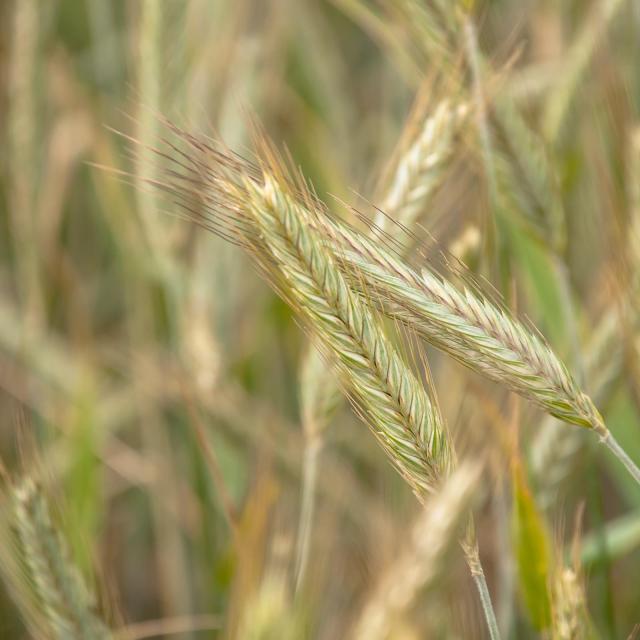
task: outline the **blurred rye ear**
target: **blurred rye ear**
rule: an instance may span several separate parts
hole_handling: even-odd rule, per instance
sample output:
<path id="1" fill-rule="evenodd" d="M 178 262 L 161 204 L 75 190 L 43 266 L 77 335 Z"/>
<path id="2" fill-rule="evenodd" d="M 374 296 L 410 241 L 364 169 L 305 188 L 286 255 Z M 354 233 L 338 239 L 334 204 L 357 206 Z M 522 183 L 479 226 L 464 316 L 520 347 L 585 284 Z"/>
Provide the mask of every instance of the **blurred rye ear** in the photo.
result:
<path id="1" fill-rule="evenodd" d="M 65 541 L 52 523 L 46 498 L 42 490 L 35 481 L 27 477 L 5 492 L 5 510 L 2 535 L 3 548 L 0 567 L 8 583 L 12 585 L 11 593 L 24 614 L 23 618 L 37 637 L 45 637 L 54 640 L 95 640 L 111 638 L 112 634 L 96 613 L 96 599 L 85 583 L 78 569 L 71 558 Z"/>
<path id="2" fill-rule="evenodd" d="M 481 469 L 477 462 L 463 461 L 444 483 L 436 494 L 430 496 L 410 531 L 397 557 L 374 586 L 357 619 L 352 636 L 353 640 L 383 640 L 388 638 L 395 622 L 400 620 L 415 601 L 419 593 L 434 587 L 446 571 L 447 561 L 467 517 L 469 508 L 477 495 Z"/>
<path id="3" fill-rule="evenodd" d="M 402 227 L 411 228 L 417 221 L 420 215 L 425 212 L 437 188 L 441 184 L 455 149 L 454 137 L 469 116 L 469 106 L 464 103 L 457 103 L 444 98 L 425 119 L 421 129 L 406 151 L 400 157 L 383 200 L 375 222 L 380 229 L 393 234 L 392 221 L 396 223 L 395 232 Z"/>
<path id="4" fill-rule="evenodd" d="M 556 572 L 552 586 L 554 595 L 554 605 L 552 625 L 552 640 L 590 640 L 597 637 L 595 633 L 588 612 L 585 592 L 581 577 L 578 572 L 569 567 L 561 567 Z"/>
<path id="5" fill-rule="evenodd" d="M 557 82 L 546 103 L 543 115 L 542 127 L 549 142 L 556 143 L 562 136 L 583 79 L 587 73 L 591 62 L 601 38 L 614 18 L 625 4 L 625 0 L 601 0 L 596 3 L 573 39 L 565 57 L 564 67 L 561 71 L 562 82 Z"/>

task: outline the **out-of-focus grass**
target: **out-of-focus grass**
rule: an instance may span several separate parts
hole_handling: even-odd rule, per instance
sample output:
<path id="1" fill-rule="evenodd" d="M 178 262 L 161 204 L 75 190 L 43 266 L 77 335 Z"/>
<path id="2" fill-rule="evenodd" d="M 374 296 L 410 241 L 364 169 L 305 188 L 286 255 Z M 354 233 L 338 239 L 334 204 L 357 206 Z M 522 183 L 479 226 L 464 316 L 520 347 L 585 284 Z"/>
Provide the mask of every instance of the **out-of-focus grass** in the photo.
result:
<path id="1" fill-rule="evenodd" d="M 347 406 L 331 419 L 319 460 L 306 585 L 292 598 L 304 444 L 299 407 L 300 361 L 308 343 L 284 304 L 265 287 L 243 256 L 224 242 L 156 210 L 159 203 L 96 164 L 136 173 L 125 143 L 107 127 L 153 139 L 154 109 L 195 130 L 216 130 L 233 147 L 243 151 L 249 140 L 247 111 L 254 113 L 274 140 L 286 147 L 323 198 L 332 194 L 367 210 L 365 199 L 381 192 L 418 88 L 427 114 L 459 84 L 471 101 L 475 82 L 467 67 L 463 32 L 456 26 L 468 3 L 367 1 L 137 0 L 9 0 L 0 7 L 0 148 L 0 458 L 9 475 L 42 474 L 46 495 L 64 514 L 59 525 L 75 563 L 98 586 L 101 612 L 113 627 L 166 617 L 165 627 L 214 626 L 219 630 L 181 632 L 183 637 L 344 637 L 377 577 L 388 569 L 418 507 Z M 492 255 L 502 277 L 492 280 L 511 306 L 531 318 L 591 392 L 603 367 L 590 371 L 592 337 L 608 318 L 617 352 L 606 348 L 602 361 L 619 363 L 599 402 L 612 431 L 637 462 L 640 415 L 636 384 L 638 323 L 628 282 L 639 277 L 640 258 L 628 249 L 635 176 L 629 169 L 632 134 L 640 124 L 640 15 L 633 1 L 514 2 L 478 2 L 469 16 L 477 33 L 491 148 L 483 153 L 477 119 L 472 118 L 460 136 L 443 183 L 420 220 L 438 244 L 417 227 L 418 242 L 432 260 L 488 217 L 495 217 L 497 238 Z M 584 534 L 588 603 L 599 637 L 627 637 L 638 622 L 639 539 L 628 514 L 640 504 L 640 492 L 617 463 L 582 442 L 564 449 L 554 434 L 545 466 L 531 465 L 529 483 L 512 487 L 508 457 L 492 437 L 511 421 L 509 397 L 428 349 L 438 399 L 462 452 L 489 451 L 495 495 L 531 486 L 558 547 L 570 544 L 577 526 Z M 484 637 L 484 624 L 465 572 L 453 559 L 449 575 L 399 622 L 397 637 Z M 490 499 L 476 514 L 490 586 L 509 610 L 504 637 L 535 637 L 513 576 L 527 555 L 504 547 L 511 522 Z M 517 422 L 524 461 L 541 449 L 541 414 L 524 406 Z M 0 592 L 0 637 L 24 637 L 23 624 L 8 581 Z M 514 138 L 500 106 L 505 100 L 535 137 Z M 482 238 L 464 254 L 471 270 L 479 269 Z M 490 197 L 487 176 L 487 162 L 495 163 L 498 192 Z M 550 193 L 540 193 L 549 175 Z"/>

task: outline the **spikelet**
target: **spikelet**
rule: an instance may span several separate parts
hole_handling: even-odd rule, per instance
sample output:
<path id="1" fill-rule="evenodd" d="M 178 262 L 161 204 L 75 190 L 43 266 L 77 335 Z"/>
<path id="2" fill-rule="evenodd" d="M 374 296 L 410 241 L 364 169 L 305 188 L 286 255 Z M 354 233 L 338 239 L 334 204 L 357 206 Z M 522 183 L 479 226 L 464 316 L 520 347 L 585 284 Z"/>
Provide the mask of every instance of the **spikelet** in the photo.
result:
<path id="1" fill-rule="evenodd" d="M 463 462 L 442 487 L 438 493 L 431 496 L 411 530 L 398 556 L 376 586 L 362 610 L 354 627 L 353 640 L 382 640 L 387 637 L 392 626 L 410 607 L 420 592 L 434 585 L 442 573 L 448 554 L 456 544 L 457 536 L 463 524 L 472 501 L 477 492 L 477 485 L 480 469 L 476 463 Z"/>
<path id="2" fill-rule="evenodd" d="M 418 496 L 425 496 L 451 467 L 451 454 L 440 415 L 422 385 L 396 352 L 368 303 L 351 290 L 325 237 L 320 233 L 318 219 L 325 214 L 302 185 L 295 196 L 275 153 L 262 142 L 262 166 L 257 168 L 211 143 L 197 139 L 172 127 L 189 146 L 190 155 L 182 161 L 174 156 L 174 163 L 182 172 L 172 171 L 164 189 L 172 193 L 189 218 L 244 247 L 276 290 L 297 312 L 335 363 L 356 407 L 363 415 L 393 463 Z M 199 197 L 204 206 L 201 211 L 192 204 Z"/>
<path id="3" fill-rule="evenodd" d="M 439 414 L 432 405 L 422 386 L 397 354 L 385 335 L 379 322 L 363 302 L 351 292 L 333 257 L 318 235 L 305 223 L 307 215 L 304 209 L 299 208 L 274 179 L 266 176 L 263 187 L 251 186 L 249 190 L 251 210 L 259 222 L 264 240 L 284 277 L 296 308 L 308 318 L 314 331 L 336 359 L 343 376 L 370 422 L 377 437 L 403 475 L 418 494 L 429 491 L 447 471 L 450 463 L 448 449 Z"/>
<path id="4" fill-rule="evenodd" d="M 554 583 L 554 606 L 552 626 L 552 640 L 586 640 L 594 637 L 587 611 L 586 598 L 580 578 L 572 568 L 566 567 L 559 567 Z"/>
<path id="5" fill-rule="evenodd" d="M 331 217 L 317 200 L 309 196 L 302 201 L 284 191 L 282 181 L 267 180 L 254 168 L 227 154 L 226 171 L 245 172 L 244 185 L 239 192 L 227 194 L 221 208 L 232 207 L 237 219 L 220 218 L 220 181 L 210 163 L 211 158 L 220 160 L 220 152 L 187 134 L 181 134 L 190 147 L 186 174 L 171 186 L 188 216 L 194 218 L 192 202 L 205 194 L 205 205 L 216 220 L 197 219 L 202 225 L 237 242 L 247 242 L 248 236 L 239 236 L 239 229 L 251 230 L 251 222 L 237 217 L 247 206 L 247 199 L 259 200 L 269 198 L 287 214 L 286 224 L 299 221 L 305 232 L 313 237 L 313 258 L 333 252 L 338 255 L 329 262 L 349 278 L 349 287 L 340 274 L 336 280 L 347 290 L 353 286 L 364 298 L 363 308 L 373 303 L 391 317 L 404 323 L 421 336 L 465 365 L 535 402 L 551 414 L 565 421 L 591 428 L 606 437 L 608 433 L 593 402 L 579 389 L 565 367 L 541 338 L 496 305 L 467 288 L 460 290 L 434 272 L 424 269 L 419 273 L 401 260 L 382 242 L 373 240 Z M 252 239 L 251 245 L 254 255 L 260 255 L 266 237 L 263 230 L 260 240 Z M 252 206 L 254 211 L 277 211 L 277 207 Z M 298 307 L 309 302 L 298 297 Z M 266 215 L 260 215 L 263 222 L 269 219 Z M 206 193 L 215 186 L 213 195 Z"/>
<path id="6" fill-rule="evenodd" d="M 332 220 L 330 229 L 345 248 L 346 257 L 342 264 L 357 271 L 360 277 L 353 282 L 363 281 L 368 289 L 378 293 L 371 299 L 380 302 L 385 313 L 409 326 L 426 340 L 448 353 L 462 364 L 481 373 L 540 405 L 551 414 L 568 422 L 591 428 L 605 435 L 606 431 L 600 415 L 590 399 L 580 391 L 565 367 L 541 338 L 491 302 L 468 289 L 458 290 L 445 279 L 426 269 L 418 273 L 380 245 Z"/>

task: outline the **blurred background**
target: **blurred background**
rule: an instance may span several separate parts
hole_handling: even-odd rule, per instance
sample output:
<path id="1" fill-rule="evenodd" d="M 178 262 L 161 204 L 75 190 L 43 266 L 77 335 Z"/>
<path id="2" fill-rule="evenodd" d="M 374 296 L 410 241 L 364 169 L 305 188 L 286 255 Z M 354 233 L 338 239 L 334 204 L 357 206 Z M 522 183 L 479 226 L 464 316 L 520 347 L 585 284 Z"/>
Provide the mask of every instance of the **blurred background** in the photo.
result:
<path id="1" fill-rule="evenodd" d="M 443 249 L 465 262 L 472 273 L 487 277 L 508 306 L 533 322 L 597 401 L 609 427 L 634 460 L 640 461 L 640 374 L 637 283 L 640 266 L 640 7 L 634 0 L 479 0 L 475 3 L 416 0 L 5 0 L 0 7 L 0 455 L 4 478 L 36 478 L 73 562 L 97 596 L 97 610 L 111 629 L 127 629 L 131 637 L 232 638 L 346 638 L 375 585 L 405 545 L 420 507 L 348 404 L 342 403 L 319 434 L 305 427 L 304 361 L 311 346 L 289 309 L 258 276 L 242 251 L 171 215 L 171 204 L 134 185 L 151 170 L 143 149 L 135 158 L 121 132 L 152 145 L 162 134 L 158 112 L 189 130 L 217 134 L 241 153 L 250 145 L 248 114 L 253 114 L 276 144 L 285 149 L 331 207 L 338 197 L 370 214 L 369 201 L 380 203 L 399 160 L 440 105 L 471 110 L 449 135 L 412 238 L 415 260 L 438 259 Z M 561 425 L 431 349 L 426 352 L 442 411 L 462 453 L 483 452 L 490 460 L 475 504 L 484 565 L 505 639 L 538 637 L 540 625 L 527 585 L 526 563 L 548 542 L 545 558 L 566 558 L 584 584 L 593 637 L 633 638 L 640 620 L 640 490 L 586 429 Z M 434 587 L 417 593 L 390 638 L 485 638 L 481 609 L 460 553 L 453 550 Z M 33 638 L 12 577 L 0 584 L 0 638 Z M 303 585 L 293 594 L 303 491 L 311 482 L 315 498 Z M 535 534 L 517 537 L 522 498 Z M 524 467 L 514 494 L 513 468 Z"/>

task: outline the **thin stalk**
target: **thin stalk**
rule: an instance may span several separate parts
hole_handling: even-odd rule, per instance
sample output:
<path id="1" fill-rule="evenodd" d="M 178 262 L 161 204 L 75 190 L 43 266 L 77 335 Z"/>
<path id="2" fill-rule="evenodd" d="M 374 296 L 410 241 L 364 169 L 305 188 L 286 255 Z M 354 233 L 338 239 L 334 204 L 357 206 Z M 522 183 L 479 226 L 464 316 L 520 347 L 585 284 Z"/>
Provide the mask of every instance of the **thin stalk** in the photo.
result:
<path id="1" fill-rule="evenodd" d="M 500 634 L 488 587 L 483 569 L 480 561 L 478 545 L 474 537 L 472 541 L 468 544 L 463 545 L 467 563 L 479 595 L 488 629 L 491 640 L 500 640 Z"/>
<path id="2" fill-rule="evenodd" d="M 508 636 L 513 623 L 514 607 L 514 575 L 513 558 L 511 554 L 498 554 L 496 571 L 497 575 L 496 616 L 499 622 L 499 628 Z M 509 548 L 510 541 L 509 530 L 510 515 L 509 506 L 507 502 L 508 490 L 507 482 L 503 481 L 498 485 L 498 489 L 492 501 L 492 506 L 496 523 L 495 530 L 497 548 Z"/>
<path id="3" fill-rule="evenodd" d="M 629 472 L 636 482 L 640 485 L 640 469 L 629 456 L 613 436 L 610 431 L 607 430 L 605 434 L 601 438 L 601 443 L 608 447 L 611 451 L 622 463 Z"/>
<path id="4" fill-rule="evenodd" d="M 160 226 L 152 222 L 153 211 L 156 205 L 154 195 L 142 186 L 146 180 L 155 178 L 156 168 L 150 160 L 152 151 L 147 146 L 159 135 L 159 124 L 153 110 L 160 110 L 161 101 L 160 78 L 161 74 L 160 43 L 163 10 L 158 0 L 145 0 L 140 7 L 139 29 L 138 33 L 139 45 L 137 64 L 138 88 L 142 100 L 137 117 L 137 136 L 146 146 L 142 146 L 140 156 L 136 168 L 139 187 L 137 194 L 137 202 L 146 240 L 156 256 L 160 248 Z"/>
<path id="5" fill-rule="evenodd" d="M 193 400 L 187 397 L 185 401 L 186 408 L 194 428 L 196 437 L 209 471 L 213 483 L 222 507 L 221 511 L 235 540 L 239 539 L 238 513 L 234 502 L 227 488 L 222 470 L 218 461 L 216 454 L 207 437 L 205 426 L 200 418 L 194 405 Z"/>
<path id="6" fill-rule="evenodd" d="M 304 455 L 302 485 L 302 503 L 298 528 L 295 571 L 295 589 L 296 595 L 304 583 L 308 564 L 309 552 L 312 526 L 315 509 L 315 503 L 317 479 L 318 460 L 323 444 L 320 437 L 313 436 L 307 439 Z"/>
<path id="7" fill-rule="evenodd" d="M 38 100 L 36 93 L 38 58 L 41 35 L 41 17 L 37 2 L 30 0 L 21 0 L 14 3 L 7 79 L 8 87 L 7 135 L 6 140 L 7 157 L 12 160 L 7 163 L 9 228 L 14 247 L 16 284 L 20 293 L 24 326 L 28 334 L 33 334 L 44 322 L 43 290 L 39 259 L 36 211 L 36 186 L 39 182 L 38 167 L 39 163 L 37 138 Z"/>
<path id="8" fill-rule="evenodd" d="M 176 287 L 177 274 L 166 250 L 166 229 L 154 223 L 153 213 L 157 206 L 156 196 L 142 185 L 158 178 L 158 168 L 152 163 L 149 147 L 159 134 L 159 124 L 155 115 L 162 107 L 161 81 L 163 69 L 162 31 L 167 19 L 166 4 L 158 0 L 144 0 L 139 7 L 137 66 L 137 81 L 141 104 L 137 118 L 136 135 L 142 143 L 140 156 L 135 168 L 135 180 L 139 188 L 137 192 L 137 212 L 140 217 L 142 232 L 139 236 L 149 249 L 150 263 L 167 299 L 165 307 L 171 326 L 171 335 L 175 334 L 175 310 L 179 305 Z M 154 538 L 153 551 L 158 572 L 159 591 L 164 613 L 171 616 L 183 614 L 191 609 L 191 596 L 186 568 L 185 550 L 178 525 L 183 506 L 172 478 L 175 474 L 175 457 L 167 424 L 159 407 L 152 402 L 144 388 L 144 373 L 134 375 L 141 439 L 144 452 L 156 469 L 163 470 L 155 475 L 149 493 L 149 499 Z M 143 353 L 152 353 L 154 323 L 152 283 L 146 279 L 146 273 L 136 274 L 128 290 L 140 311 L 131 315 L 130 330 L 133 341 Z M 179 515 L 177 520 L 165 517 L 168 509 Z"/>

